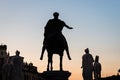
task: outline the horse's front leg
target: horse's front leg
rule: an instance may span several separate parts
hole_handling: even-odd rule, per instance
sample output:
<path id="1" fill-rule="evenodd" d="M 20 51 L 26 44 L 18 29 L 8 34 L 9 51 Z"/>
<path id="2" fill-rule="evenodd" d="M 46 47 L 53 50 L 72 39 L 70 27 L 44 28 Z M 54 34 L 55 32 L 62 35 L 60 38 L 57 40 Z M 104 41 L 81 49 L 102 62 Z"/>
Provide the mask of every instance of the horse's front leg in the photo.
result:
<path id="1" fill-rule="evenodd" d="M 48 72 L 49 70 L 49 63 L 50 63 L 48 59 L 47 70 Z"/>
<path id="2" fill-rule="evenodd" d="M 41 61 L 43 58 L 43 57 L 45 49 L 45 45 L 43 45 L 41 54 L 40 59 Z"/>
<path id="3" fill-rule="evenodd" d="M 70 50 L 66 49 L 66 52 L 69 60 L 71 60 L 70 53 L 69 55 L 69 51 Z"/>
<path id="4" fill-rule="evenodd" d="M 63 70 L 62 66 L 62 62 L 63 56 L 60 56 L 60 71 L 62 71 Z"/>

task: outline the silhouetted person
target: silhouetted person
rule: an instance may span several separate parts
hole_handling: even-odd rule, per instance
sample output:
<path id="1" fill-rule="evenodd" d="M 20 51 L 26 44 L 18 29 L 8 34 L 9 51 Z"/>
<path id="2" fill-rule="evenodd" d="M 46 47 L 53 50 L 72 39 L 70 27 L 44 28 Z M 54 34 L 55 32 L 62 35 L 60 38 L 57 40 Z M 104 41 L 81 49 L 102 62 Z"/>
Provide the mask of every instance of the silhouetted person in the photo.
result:
<path id="1" fill-rule="evenodd" d="M 69 29 L 73 29 L 73 28 L 68 26 L 68 25 L 65 24 L 65 22 L 59 19 L 58 20 L 59 14 L 60 13 L 56 12 L 54 13 L 53 14 L 54 18 L 49 20 L 46 25 L 45 27 L 44 38 L 43 44 L 42 51 L 40 59 L 42 60 L 44 52 L 46 48 L 47 43 L 46 45 L 47 38 L 48 39 L 53 36 L 55 35 L 59 36 L 59 37 L 64 39 L 65 45 L 65 49 L 67 53 L 69 59 L 71 60 L 69 53 L 68 45 L 66 40 L 63 34 L 62 33 L 63 27 L 65 27 Z"/>
<path id="2" fill-rule="evenodd" d="M 86 55 L 85 53 L 82 57 L 82 67 L 80 68 L 83 68 L 83 74 L 82 72 L 83 78 L 83 80 L 93 80 L 92 76 L 93 68 L 93 63 L 94 61 L 92 56 L 89 52 L 89 49 L 88 48 L 86 49 L 85 50 Z"/>
<path id="3" fill-rule="evenodd" d="M 94 70 L 94 78 L 95 80 L 99 80 L 101 77 L 101 64 L 99 62 L 99 56 L 97 56 L 95 57 Z"/>

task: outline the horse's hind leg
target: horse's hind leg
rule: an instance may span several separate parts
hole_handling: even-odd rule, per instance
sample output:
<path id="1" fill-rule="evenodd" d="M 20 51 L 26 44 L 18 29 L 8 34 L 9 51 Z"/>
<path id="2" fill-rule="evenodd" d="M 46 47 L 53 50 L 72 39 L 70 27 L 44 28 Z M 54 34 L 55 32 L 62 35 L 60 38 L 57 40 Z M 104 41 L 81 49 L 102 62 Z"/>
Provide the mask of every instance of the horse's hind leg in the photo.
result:
<path id="1" fill-rule="evenodd" d="M 52 60 L 53 54 L 51 54 L 50 59 L 51 68 L 50 66 L 51 72 L 53 69 L 53 65 L 52 67 L 53 61 Z"/>
<path id="2" fill-rule="evenodd" d="M 49 71 L 49 61 L 48 59 L 47 71 Z"/>
<path id="3" fill-rule="evenodd" d="M 51 64 L 51 66 L 50 70 L 52 71 L 53 69 L 52 64 L 53 63 L 48 61 L 47 70 L 48 72 L 49 70 L 49 64 Z"/>
<path id="4" fill-rule="evenodd" d="M 51 62 L 51 72 L 53 69 L 53 65 L 52 67 L 53 62 Z"/>

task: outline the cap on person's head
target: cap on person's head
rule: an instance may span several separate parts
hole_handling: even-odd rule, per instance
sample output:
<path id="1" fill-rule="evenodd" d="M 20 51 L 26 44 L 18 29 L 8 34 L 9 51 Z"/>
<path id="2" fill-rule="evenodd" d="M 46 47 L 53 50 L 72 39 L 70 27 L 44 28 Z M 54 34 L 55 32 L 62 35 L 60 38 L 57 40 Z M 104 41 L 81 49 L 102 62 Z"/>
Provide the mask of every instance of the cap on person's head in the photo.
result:
<path id="1" fill-rule="evenodd" d="M 88 47 L 87 49 L 86 47 L 85 52 L 88 53 L 89 51 Z"/>
<path id="2" fill-rule="evenodd" d="M 54 16 L 56 17 L 57 16 L 58 18 L 59 14 L 58 12 L 54 12 L 53 15 Z"/>

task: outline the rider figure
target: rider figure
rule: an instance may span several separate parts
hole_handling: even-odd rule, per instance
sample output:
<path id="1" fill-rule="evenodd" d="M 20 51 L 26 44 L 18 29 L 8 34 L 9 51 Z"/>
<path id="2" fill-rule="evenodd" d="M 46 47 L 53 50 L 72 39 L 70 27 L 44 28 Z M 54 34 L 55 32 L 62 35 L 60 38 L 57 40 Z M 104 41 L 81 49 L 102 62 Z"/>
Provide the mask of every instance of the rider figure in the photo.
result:
<path id="1" fill-rule="evenodd" d="M 54 35 L 56 35 L 60 36 L 64 39 L 65 45 L 65 49 L 67 53 L 69 59 L 71 60 L 69 53 L 68 45 L 66 40 L 63 34 L 62 35 L 62 30 L 64 26 L 69 29 L 73 29 L 73 28 L 68 26 L 68 25 L 65 24 L 65 22 L 59 19 L 58 20 L 59 13 L 58 12 L 54 12 L 53 14 L 54 18 L 49 20 L 46 25 L 45 28 L 44 34 L 44 38 L 42 50 L 42 54 L 40 59 L 42 60 L 44 51 L 45 51 L 46 47 L 47 43 L 46 45 L 46 40 L 50 37 Z"/>

